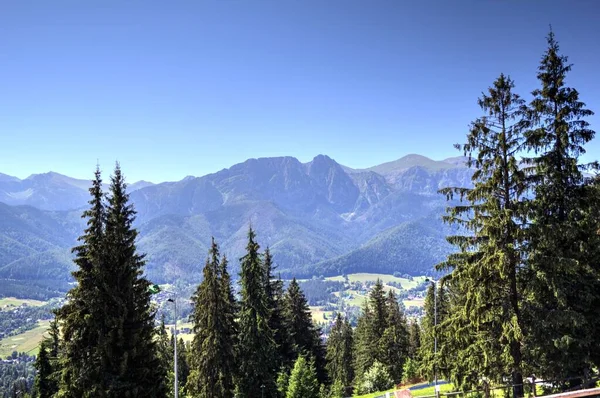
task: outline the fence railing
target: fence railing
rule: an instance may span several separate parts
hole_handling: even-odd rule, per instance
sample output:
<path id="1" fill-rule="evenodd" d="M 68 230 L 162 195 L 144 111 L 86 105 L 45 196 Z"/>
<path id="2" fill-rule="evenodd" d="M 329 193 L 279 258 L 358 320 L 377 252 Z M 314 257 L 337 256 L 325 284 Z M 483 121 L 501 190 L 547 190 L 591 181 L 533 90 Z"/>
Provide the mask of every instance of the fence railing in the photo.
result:
<path id="1" fill-rule="evenodd" d="M 515 397 L 515 387 L 523 387 L 524 395 L 525 398 L 543 397 L 546 398 L 567 398 L 590 397 L 600 397 L 600 387 L 595 387 L 600 379 L 596 377 L 591 379 L 584 380 L 580 377 L 574 378 L 559 380 L 538 380 L 534 379 L 519 385 L 507 384 L 509 385 L 482 387 L 474 390 L 453 392 L 441 392 L 423 396 L 419 396 L 419 398 L 466 398 L 477 397 L 486 398 L 502 396 L 507 397 Z M 408 398 L 412 396 L 409 389 L 400 389 L 393 392 L 382 394 L 380 398 Z M 568 382 L 574 380 L 578 380 L 583 382 L 560 393 L 553 393 L 550 391 L 562 383 Z M 541 386 L 542 391 L 537 390 Z M 504 393 L 497 393 L 502 390 Z"/>

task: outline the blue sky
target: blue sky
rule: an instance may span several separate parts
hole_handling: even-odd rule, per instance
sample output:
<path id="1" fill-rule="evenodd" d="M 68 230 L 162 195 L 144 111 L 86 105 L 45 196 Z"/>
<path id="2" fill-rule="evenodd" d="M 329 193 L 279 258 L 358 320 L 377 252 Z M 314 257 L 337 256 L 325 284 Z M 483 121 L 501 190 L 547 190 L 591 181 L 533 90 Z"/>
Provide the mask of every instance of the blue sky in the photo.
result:
<path id="1" fill-rule="evenodd" d="M 252 157 L 291 155 L 307 162 L 321 152 L 350 167 L 367 167 L 417 152 L 437 160 L 459 154 L 451 145 L 463 141 L 470 121 L 480 115 L 476 99 L 502 71 L 516 80 L 516 90 L 526 98 L 537 85 L 535 72 L 545 47 L 545 36 L 551 23 L 564 52 L 575 65 L 567 83 L 578 89 L 588 107 L 600 114 L 600 2 L 593 0 L 560 1 L 474 0 L 439 1 L 361 0 L 197 0 L 193 1 L 55 0 L 51 1 L 3 0 L 0 7 L 0 172 L 21 177 L 50 170 L 80 178 L 91 178 L 97 159 L 107 172 L 119 160 L 129 181 L 142 179 L 158 182 L 214 172 Z M 588 145 L 588 159 L 598 159 L 600 137 Z M 599 115 L 590 119 L 593 128 L 600 130 Z"/>

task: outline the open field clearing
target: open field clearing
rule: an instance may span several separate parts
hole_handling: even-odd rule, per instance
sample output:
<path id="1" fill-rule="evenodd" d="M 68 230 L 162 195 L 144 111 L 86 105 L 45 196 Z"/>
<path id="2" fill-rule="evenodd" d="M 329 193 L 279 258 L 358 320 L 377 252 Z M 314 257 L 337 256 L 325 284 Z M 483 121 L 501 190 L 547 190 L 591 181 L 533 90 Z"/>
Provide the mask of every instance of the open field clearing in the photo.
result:
<path id="1" fill-rule="evenodd" d="M 39 344 L 44 337 L 48 337 L 47 333 L 50 321 L 45 321 L 39 321 L 38 326 L 23 333 L 0 340 L 0 357 L 4 358 L 9 355 L 14 351 L 21 352 L 25 352 L 32 356 L 37 354 Z"/>
<path id="2" fill-rule="evenodd" d="M 10 309 L 14 307 L 18 307 L 26 303 L 28 306 L 41 306 L 47 303 L 42 301 L 27 299 L 19 299 L 12 297 L 6 297 L 4 298 L 0 298 L 0 310 Z"/>
<path id="3" fill-rule="evenodd" d="M 419 298 L 415 299 L 409 300 L 404 300 L 403 303 L 406 309 L 412 306 L 419 307 L 423 307 L 424 305 L 424 298 Z"/>
<path id="4" fill-rule="evenodd" d="M 411 280 L 404 278 L 396 277 L 392 275 L 385 274 L 369 273 L 357 273 L 355 274 L 348 274 L 348 280 L 351 282 L 376 282 L 377 279 L 381 279 L 383 283 L 393 282 L 400 283 L 403 288 L 407 290 L 415 287 L 425 279 L 426 277 L 423 276 L 415 277 Z M 326 277 L 325 280 L 344 282 L 344 277 L 342 276 Z"/>

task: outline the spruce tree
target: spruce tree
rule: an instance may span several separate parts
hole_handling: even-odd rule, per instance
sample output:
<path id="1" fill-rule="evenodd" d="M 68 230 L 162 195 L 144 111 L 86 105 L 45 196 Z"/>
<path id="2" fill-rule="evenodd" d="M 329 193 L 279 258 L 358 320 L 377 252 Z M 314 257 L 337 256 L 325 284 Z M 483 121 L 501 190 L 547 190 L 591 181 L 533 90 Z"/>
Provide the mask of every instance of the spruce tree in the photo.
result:
<path id="1" fill-rule="evenodd" d="M 265 270 L 260 257 L 259 248 L 254 231 L 250 228 L 248 234 L 248 243 L 246 249 L 246 255 L 240 259 L 241 263 L 240 282 L 241 287 L 238 332 L 238 345 L 239 358 L 237 362 L 239 371 L 236 384 L 236 394 L 241 397 L 260 397 L 264 391 L 264 398 L 273 398 L 277 396 L 276 381 L 278 371 L 276 361 L 277 355 L 274 334 L 269 325 L 270 314 L 268 299 L 265 289 Z"/>
<path id="2" fill-rule="evenodd" d="M 397 332 L 390 328 L 384 344 L 383 337 L 389 325 L 389 313 L 388 302 L 382 281 L 378 279 L 369 294 L 368 300 L 364 304 L 361 316 L 359 317 L 354 340 L 355 349 L 354 370 L 356 377 L 355 384 L 358 388 L 362 383 L 362 378 L 367 371 L 376 361 L 388 365 L 386 358 L 391 358 L 396 353 L 387 351 L 393 343 Z M 404 343 L 404 349 L 406 349 L 406 344 Z"/>
<path id="3" fill-rule="evenodd" d="M 287 388 L 286 398 L 319 398 L 319 385 L 314 363 L 306 359 L 305 355 L 300 355 L 295 363 L 289 379 L 288 390 Z"/>
<path id="4" fill-rule="evenodd" d="M 592 193 L 582 173 L 587 167 L 579 164 L 580 156 L 586 152 L 584 146 L 596 135 L 585 119 L 593 115 L 580 99 L 578 91 L 566 85 L 566 78 L 572 66 L 561 52 L 554 35 L 551 31 L 547 37 L 548 46 L 539 65 L 537 77 L 541 87 L 532 92 L 534 98 L 528 108 L 529 130 L 525 133 L 527 148 L 536 155 L 528 160 L 530 182 L 534 197 L 528 204 L 530 221 L 527 238 L 530 297 L 527 314 L 531 318 L 528 345 L 533 347 L 531 355 L 535 373 L 545 377 L 562 379 L 588 373 L 599 346 L 597 329 L 600 288 L 598 248 L 598 221 L 592 216 L 599 199 Z"/>
<path id="5" fill-rule="evenodd" d="M 353 353 L 354 345 L 354 332 L 348 318 L 345 318 L 344 323 L 342 330 L 343 348 L 343 354 L 344 372 L 342 373 L 344 377 L 342 380 L 345 389 L 349 389 L 354 379 L 354 351 Z"/>
<path id="6" fill-rule="evenodd" d="M 361 314 L 358 319 L 356 328 L 354 332 L 354 345 L 353 349 L 354 353 L 354 359 L 353 363 L 355 379 L 354 380 L 354 385 L 357 389 L 361 386 L 363 377 L 367 370 L 372 366 L 375 361 L 375 352 L 372 346 L 370 335 L 370 322 L 372 317 L 372 313 L 368 301 L 365 299 L 362 309 Z"/>
<path id="7" fill-rule="evenodd" d="M 327 349 L 326 358 L 327 362 L 326 369 L 332 384 L 338 382 L 341 386 L 346 387 L 351 385 L 353 379 L 352 356 L 352 330 L 347 320 L 342 319 L 341 313 L 338 313 L 335 321 L 332 327 L 327 343 Z"/>
<path id="8" fill-rule="evenodd" d="M 317 371 L 318 378 L 321 383 L 326 381 L 325 360 L 325 352 L 321 338 L 321 332 L 319 328 L 315 327 L 312 321 L 312 316 L 305 296 L 295 278 L 290 283 L 284 299 L 285 303 L 285 324 L 289 337 L 293 353 L 296 358 L 301 355 L 310 356 L 314 359 Z"/>
<path id="9" fill-rule="evenodd" d="M 170 373 L 173 373 L 173 362 L 174 348 L 170 337 L 166 328 L 164 316 L 163 314 L 157 332 L 157 355 L 159 360 L 162 378 L 169 381 Z M 173 383 L 167 383 L 166 389 L 171 392 Z"/>
<path id="10" fill-rule="evenodd" d="M 35 362 L 34 366 L 36 370 L 36 375 L 34 385 L 35 396 L 39 398 L 50 398 L 57 392 L 57 388 L 56 384 L 53 380 L 53 371 L 49 356 L 50 347 L 49 340 L 43 340 L 40 346 L 38 355 Z"/>
<path id="11" fill-rule="evenodd" d="M 238 310 L 238 304 L 234 295 L 232 283 L 230 275 L 228 271 L 228 259 L 224 254 L 221 259 L 219 274 L 221 287 L 224 297 L 224 301 L 221 313 L 223 321 L 223 333 L 227 333 L 231 350 L 229 354 L 234 361 L 234 368 L 230 370 L 235 382 L 236 369 L 235 360 L 237 358 L 238 336 L 238 326 L 236 321 Z"/>
<path id="12" fill-rule="evenodd" d="M 56 316 L 50 323 L 48 332 L 49 337 L 43 339 L 40 345 L 39 353 L 36 359 L 34 366 L 37 371 L 35 378 L 34 386 L 35 396 L 41 398 L 54 396 L 58 391 L 58 383 L 60 374 L 59 361 L 59 348 L 60 340 L 58 322 Z"/>
<path id="13" fill-rule="evenodd" d="M 186 387 L 189 379 L 190 371 L 190 356 L 191 346 L 189 342 L 187 344 L 181 337 L 178 339 L 177 346 L 178 370 L 178 378 L 179 396 L 188 396 L 188 391 Z M 174 377 L 169 380 L 170 386 L 174 387 Z"/>
<path id="14" fill-rule="evenodd" d="M 67 294 L 67 303 L 57 311 L 57 317 L 61 323 L 62 330 L 63 348 L 59 363 L 60 371 L 58 396 L 78 398 L 100 394 L 103 388 L 100 378 L 101 368 L 100 357 L 98 353 L 99 333 L 104 332 L 104 315 L 102 311 L 99 278 L 99 270 L 106 265 L 105 228 L 106 211 L 103 197 L 101 171 L 97 166 L 95 173 L 95 177 L 89 190 L 91 198 L 89 202 L 90 207 L 82 213 L 82 218 L 87 219 L 87 226 L 83 234 L 79 239 L 80 244 L 73 248 L 77 268 L 72 274 L 77 284 Z"/>
<path id="15" fill-rule="evenodd" d="M 526 188 L 524 172 L 520 167 L 517 155 L 523 148 L 523 100 L 513 92 L 514 82 L 502 73 L 487 93 L 483 93 L 478 103 L 485 115 L 473 121 L 466 143 L 462 147 L 468 166 L 476 168 L 472 177 L 473 188 L 448 188 L 441 190 L 451 200 L 456 194 L 462 203 L 448 209 L 444 221 L 462 228 L 467 234 L 448 237 L 448 241 L 458 248 L 459 252 L 451 254 L 441 268 L 453 269 L 453 286 L 458 293 L 465 296 L 465 307 L 453 314 L 469 323 L 472 327 L 456 330 L 456 334 L 473 332 L 478 350 L 483 353 L 485 360 L 481 375 L 500 383 L 506 376 L 510 376 L 514 385 L 519 385 L 515 393 L 522 397 L 522 351 L 524 322 L 521 309 L 522 288 L 519 271 L 523 268 L 523 226 L 525 219 L 523 199 Z"/>
<path id="16" fill-rule="evenodd" d="M 287 368 L 292 366 L 295 359 L 288 331 L 286 327 L 284 318 L 285 306 L 283 282 L 280 278 L 275 279 L 273 275 L 274 268 L 273 260 L 269 248 L 264 251 L 265 285 L 265 290 L 267 295 L 269 311 L 270 311 L 269 326 L 274 334 L 274 338 L 277 348 L 277 368 L 285 367 Z"/>
<path id="17" fill-rule="evenodd" d="M 459 344 L 453 346 L 451 352 L 442 353 L 444 349 L 452 343 L 446 336 L 449 334 L 450 322 L 447 318 L 449 301 L 445 286 L 440 285 L 437 290 L 437 318 L 435 313 L 435 286 L 432 282 L 428 287 L 424 305 L 424 316 L 421 321 L 421 327 L 420 346 L 418 354 L 419 362 L 419 373 L 424 376 L 429 380 L 433 380 L 437 372 L 438 379 L 443 375 L 448 375 L 449 362 L 453 364 L 453 369 L 459 369 L 463 364 L 455 358 L 464 358 L 456 353 L 458 352 L 462 353 L 461 349 L 467 348 Z M 455 379 L 456 385 L 462 388 L 468 385 L 462 383 Z M 469 365 L 474 369 L 479 370 L 479 366 L 474 363 Z M 435 356 L 435 340 L 437 336 L 437 356 Z M 476 354 L 474 361 L 480 360 L 480 356 Z M 475 345 L 466 345 L 476 351 Z M 459 341 L 465 341 L 465 336 L 461 336 Z M 455 311 L 462 311 L 461 307 L 457 307 Z M 469 325 L 463 332 L 468 331 Z M 454 357 L 454 362 L 449 359 Z"/>
<path id="18" fill-rule="evenodd" d="M 191 374 L 185 388 L 194 396 L 201 398 L 221 398 L 230 397 L 233 393 L 234 388 L 233 379 L 235 364 L 233 335 L 235 335 L 232 319 L 229 319 L 231 313 L 229 292 L 222 279 L 222 274 L 227 271 L 220 266 L 218 247 L 213 237 L 210 252 L 203 271 L 203 280 L 192 297 L 193 311 L 191 318 L 195 335 L 192 342 L 191 363 Z"/>
<path id="19" fill-rule="evenodd" d="M 421 332 L 419 324 L 416 320 L 412 320 L 409 325 L 409 340 L 408 357 L 418 362 L 418 354 L 421 343 L 420 338 Z"/>
<path id="20" fill-rule="evenodd" d="M 379 354 L 381 361 L 386 367 L 389 375 L 396 384 L 400 383 L 402 379 L 403 366 L 408 356 L 409 346 L 409 333 L 406 319 L 402 310 L 400 307 L 394 292 L 390 290 L 387 297 L 387 313 L 386 328 L 378 344 Z"/>
<path id="21" fill-rule="evenodd" d="M 165 390 L 164 380 L 161 376 L 161 370 L 156 347 L 154 323 L 154 314 L 150 305 L 150 282 L 143 276 L 144 256 L 138 253 L 136 247 L 137 230 L 133 226 L 136 214 L 126 191 L 127 186 L 118 163 L 111 178 L 110 193 L 106 210 L 106 225 L 104 238 L 105 262 L 98 270 L 98 277 L 96 281 L 99 287 L 101 300 L 99 306 L 104 317 L 103 321 L 99 326 L 99 356 L 102 370 L 101 381 L 106 397 L 157 397 L 164 396 Z"/>
<path id="22" fill-rule="evenodd" d="M 387 327 L 388 315 L 388 306 L 385 291 L 381 280 L 378 278 L 369 295 L 369 303 L 371 311 L 371 318 L 369 324 L 369 337 L 370 343 L 374 351 L 378 352 L 377 348 L 379 341 L 383 335 Z"/>

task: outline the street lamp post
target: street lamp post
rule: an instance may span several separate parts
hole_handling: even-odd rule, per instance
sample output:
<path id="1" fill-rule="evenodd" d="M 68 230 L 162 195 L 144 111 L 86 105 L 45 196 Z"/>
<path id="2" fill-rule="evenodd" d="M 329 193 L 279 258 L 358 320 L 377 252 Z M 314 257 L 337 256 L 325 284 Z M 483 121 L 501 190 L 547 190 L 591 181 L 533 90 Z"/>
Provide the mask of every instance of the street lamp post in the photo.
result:
<path id="1" fill-rule="evenodd" d="M 178 398 L 178 366 L 177 343 L 177 309 L 176 294 L 172 292 L 173 298 L 168 298 L 168 301 L 173 303 L 174 305 L 175 320 L 174 325 L 174 398 Z"/>
<path id="2" fill-rule="evenodd" d="M 164 290 L 165 293 L 171 294 L 171 298 L 168 299 L 167 302 L 172 302 L 174 305 L 175 320 L 174 329 L 174 374 L 175 378 L 174 383 L 174 397 L 178 398 L 178 369 L 177 346 L 177 321 L 178 317 L 177 310 L 177 297 L 176 292 Z M 151 284 L 148 288 L 148 292 L 151 294 L 159 294 L 162 290 L 159 285 L 155 284 Z"/>

